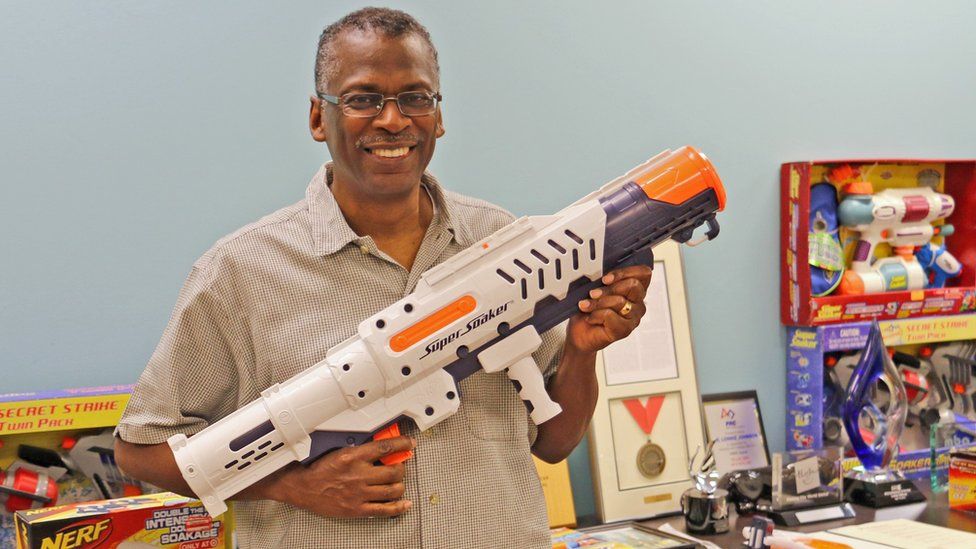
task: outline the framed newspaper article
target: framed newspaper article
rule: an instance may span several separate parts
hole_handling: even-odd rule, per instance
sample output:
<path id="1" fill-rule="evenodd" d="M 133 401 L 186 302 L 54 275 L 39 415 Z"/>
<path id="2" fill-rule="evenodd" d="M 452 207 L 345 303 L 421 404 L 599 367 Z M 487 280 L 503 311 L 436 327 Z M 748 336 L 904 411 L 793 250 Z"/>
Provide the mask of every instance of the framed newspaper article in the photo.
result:
<path id="1" fill-rule="evenodd" d="M 634 334 L 602 351 L 597 360 L 597 373 L 600 386 L 600 395 L 588 435 L 597 512 L 603 522 L 639 519 L 680 511 L 680 495 L 692 484 L 688 471 L 689 459 L 704 441 L 704 434 L 679 246 L 674 241 L 668 241 L 654 248 L 655 262 L 654 273 L 645 301 L 647 313 Z"/>

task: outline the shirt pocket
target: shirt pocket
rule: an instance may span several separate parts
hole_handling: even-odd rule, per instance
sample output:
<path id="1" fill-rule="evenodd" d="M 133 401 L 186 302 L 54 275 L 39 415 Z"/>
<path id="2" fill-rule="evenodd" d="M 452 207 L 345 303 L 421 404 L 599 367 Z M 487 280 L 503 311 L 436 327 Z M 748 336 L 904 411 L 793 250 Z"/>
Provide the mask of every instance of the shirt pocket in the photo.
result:
<path id="1" fill-rule="evenodd" d="M 528 436 L 528 415 L 525 405 L 518 396 L 512 383 L 504 372 L 490 373 L 479 370 L 460 383 L 461 396 L 460 413 L 471 434 L 476 438 L 487 441 L 510 442 L 526 441 Z"/>

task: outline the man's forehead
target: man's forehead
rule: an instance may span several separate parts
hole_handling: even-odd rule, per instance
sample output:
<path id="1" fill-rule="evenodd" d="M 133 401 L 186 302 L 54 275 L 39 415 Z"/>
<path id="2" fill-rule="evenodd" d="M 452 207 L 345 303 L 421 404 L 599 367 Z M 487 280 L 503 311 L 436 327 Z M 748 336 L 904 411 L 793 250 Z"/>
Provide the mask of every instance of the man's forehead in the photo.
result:
<path id="1" fill-rule="evenodd" d="M 438 78 L 432 53 L 424 40 L 414 33 L 406 33 L 393 37 L 377 31 L 352 29 L 343 32 L 336 37 L 333 50 L 336 64 L 335 79 L 332 83 L 337 87 L 336 92 L 342 93 L 351 89 L 366 91 L 381 91 L 379 80 L 395 79 L 400 81 L 399 87 L 425 87 L 436 86 Z"/>
<path id="2" fill-rule="evenodd" d="M 369 60 L 410 56 L 434 66 L 434 59 L 432 53 L 424 40 L 417 33 L 407 32 L 397 36 L 391 36 L 381 31 L 371 30 L 347 29 L 335 37 L 334 49 L 340 62 L 346 59 Z"/>

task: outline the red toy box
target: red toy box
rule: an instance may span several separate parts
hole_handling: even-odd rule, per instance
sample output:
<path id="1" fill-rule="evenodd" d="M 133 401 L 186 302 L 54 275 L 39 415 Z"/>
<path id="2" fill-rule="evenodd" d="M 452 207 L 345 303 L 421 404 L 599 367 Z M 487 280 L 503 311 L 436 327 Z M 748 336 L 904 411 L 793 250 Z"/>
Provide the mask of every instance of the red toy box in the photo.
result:
<path id="1" fill-rule="evenodd" d="M 118 549 L 163 547 L 177 549 L 230 549 L 233 545 L 228 524 L 224 524 L 224 516 L 212 520 L 199 501 L 170 493 L 159 493 L 148 495 L 30 510 L 17 512 L 17 549 L 84 549 L 91 548 Z"/>
<path id="2" fill-rule="evenodd" d="M 976 310 L 976 160 L 846 160 L 785 163 L 781 169 L 781 321 L 787 325 L 809 326 L 876 319 L 883 320 L 923 316 L 954 314 Z M 944 287 L 938 287 L 938 273 L 918 265 L 933 266 L 915 259 L 931 242 L 931 250 L 941 249 L 952 259 L 956 274 L 949 274 Z M 836 202 L 832 227 L 830 209 L 820 206 L 832 191 L 819 183 L 832 184 Z M 898 262 L 913 266 L 912 275 L 891 275 Z M 850 220 L 858 215 L 867 220 L 856 230 Z M 877 285 L 860 283 L 861 276 L 880 281 Z M 823 275 L 844 272 L 826 283 Z M 892 222 L 895 205 L 901 208 Z M 845 283 L 850 275 L 857 284 Z M 878 287 L 890 290 L 870 293 Z M 836 245 L 829 245 L 833 234 Z M 884 221 L 885 207 L 889 217 Z"/>

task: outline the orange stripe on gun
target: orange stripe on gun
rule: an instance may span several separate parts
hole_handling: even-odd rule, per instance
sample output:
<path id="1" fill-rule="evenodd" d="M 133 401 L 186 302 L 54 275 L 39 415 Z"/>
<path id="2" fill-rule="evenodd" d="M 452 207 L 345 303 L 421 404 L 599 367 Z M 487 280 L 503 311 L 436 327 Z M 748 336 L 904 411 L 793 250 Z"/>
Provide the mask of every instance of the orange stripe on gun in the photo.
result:
<path id="1" fill-rule="evenodd" d="M 441 329 L 475 310 L 477 305 L 475 298 L 470 295 L 466 295 L 451 303 L 391 337 L 389 345 L 394 352 L 402 352 Z"/>

